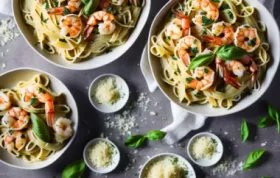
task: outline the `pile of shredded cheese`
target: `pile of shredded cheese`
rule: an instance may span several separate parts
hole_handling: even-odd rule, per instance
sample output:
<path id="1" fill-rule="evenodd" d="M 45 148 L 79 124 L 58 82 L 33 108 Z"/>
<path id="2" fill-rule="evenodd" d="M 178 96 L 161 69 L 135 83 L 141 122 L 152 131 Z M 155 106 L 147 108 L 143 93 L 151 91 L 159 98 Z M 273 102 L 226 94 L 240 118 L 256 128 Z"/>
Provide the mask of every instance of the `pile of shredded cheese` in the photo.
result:
<path id="1" fill-rule="evenodd" d="M 216 145 L 210 137 L 203 136 L 198 138 L 197 138 L 194 142 L 191 149 L 192 156 L 196 159 L 211 159 L 213 155 L 214 154 L 216 149 Z"/>
<path id="2" fill-rule="evenodd" d="M 100 141 L 101 142 L 98 142 L 93 146 L 89 149 L 89 158 L 93 165 L 94 166 L 98 168 L 104 167 L 108 166 L 108 165 L 112 160 L 112 151 L 110 145 L 108 143 Z"/>
<path id="3" fill-rule="evenodd" d="M 147 178 L 183 178 L 184 176 L 184 172 L 182 168 L 175 164 L 171 162 L 172 161 L 168 158 L 166 158 L 164 159 L 159 161 L 154 163 L 154 164 L 149 167 L 148 166 Z"/>
<path id="4" fill-rule="evenodd" d="M 107 78 L 99 82 L 95 92 L 95 98 L 97 99 L 98 103 L 103 104 L 112 104 L 117 102 L 120 98 L 120 94 L 116 87 L 115 81 L 116 82 L 114 78 L 110 77 Z"/>

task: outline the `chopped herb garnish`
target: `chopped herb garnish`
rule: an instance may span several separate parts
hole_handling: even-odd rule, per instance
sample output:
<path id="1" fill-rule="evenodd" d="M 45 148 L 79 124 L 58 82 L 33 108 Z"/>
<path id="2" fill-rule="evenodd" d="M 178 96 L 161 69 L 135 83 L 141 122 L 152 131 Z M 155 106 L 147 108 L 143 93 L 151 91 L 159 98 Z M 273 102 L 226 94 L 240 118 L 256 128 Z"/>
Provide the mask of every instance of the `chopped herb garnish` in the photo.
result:
<path id="1" fill-rule="evenodd" d="M 63 15 L 67 15 L 71 13 L 69 10 L 69 8 L 68 10 L 65 6 L 63 9 Z"/>
<path id="2" fill-rule="evenodd" d="M 64 39 L 60 39 L 58 40 L 65 43 L 68 42 Z"/>
<path id="3" fill-rule="evenodd" d="M 60 6 L 67 5 L 67 0 L 62 1 L 60 2 Z"/>
<path id="4" fill-rule="evenodd" d="M 94 28 L 93 33 L 95 34 L 99 34 L 99 32 L 98 28 Z"/>
<path id="5" fill-rule="evenodd" d="M 108 12 L 114 15 L 118 12 L 113 8 L 113 7 L 111 4 L 106 10 Z"/>
<path id="6" fill-rule="evenodd" d="M 56 8 L 57 6 L 58 8 L 59 4 L 58 0 L 54 0 L 55 1 L 53 1 Z"/>
<path id="7" fill-rule="evenodd" d="M 207 16 L 202 16 L 202 22 L 203 26 L 207 26 L 213 23 L 214 21 L 213 20 L 206 17 Z"/>
<path id="8" fill-rule="evenodd" d="M 196 55 L 198 52 L 198 48 L 197 47 L 193 48 L 191 46 L 190 50 L 192 54 Z"/>
<path id="9" fill-rule="evenodd" d="M 216 3 L 220 3 L 220 0 L 211 0 Z"/>
<path id="10" fill-rule="evenodd" d="M 202 11 L 200 14 L 202 15 L 206 15 L 208 13 L 206 11 Z"/>
<path id="11" fill-rule="evenodd" d="M 169 41 L 171 39 L 169 35 L 167 38 Z"/>
<path id="12" fill-rule="evenodd" d="M 45 1 L 43 5 L 44 5 L 46 9 L 49 9 L 50 7 L 48 1 Z"/>
<path id="13" fill-rule="evenodd" d="M 110 49 L 106 49 L 105 51 L 105 54 L 112 52 L 113 50 L 109 48 Z"/>
<path id="14" fill-rule="evenodd" d="M 220 7 L 220 11 L 221 9 L 222 11 L 228 9 L 230 9 L 230 6 L 228 4 L 224 4 Z"/>
<path id="15" fill-rule="evenodd" d="M 34 97 L 32 99 L 31 97 L 30 104 L 30 105 L 34 105 L 38 100 L 38 98 Z"/>
<path id="16" fill-rule="evenodd" d="M 11 136 L 14 132 L 13 130 L 9 130 L 8 132 Z"/>
<path id="17" fill-rule="evenodd" d="M 210 71 L 206 68 L 204 68 L 204 73 L 208 74 L 207 73 Z"/>
<path id="18" fill-rule="evenodd" d="M 256 40 L 258 39 L 254 38 L 248 41 L 248 45 L 254 47 L 256 44 Z"/>
<path id="19" fill-rule="evenodd" d="M 189 78 L 186 78 L 187 83 L 189 83 L 193 81 L 193 78 L 191 77 L 187 77 Z"/>
<path id="20" fill-rule="evenodd" d="M 40 18 L 41 16 L 41 21 L 44 23 L 48 23 L 46 22 L 50 19 L 46 18 L 48 19 L 44 19 L 42 12 L 41 14 Z"/>
<path id="21" fill-rule="evenodd" d="M 234 16 L 232 12 L 230 11 L 228 11 L 228 15 L 230 19 L 234 19 Z"/>
<path id="22" fill-rule="evenodd" d="M 178 59 L 174 56 L 171 56 L 173 60 L 177 60 Z"/>
<path id="23" fill-rule="evenodd" d="M 189 13 L 188 12 L 188 11 L 185 11 L 184 13 L 187 17 Z"/>
<path id="24" fill-rule="evenodd" d="M 195 38 L 194 43 L 195 44 L 197 44 L 197 40 Z"/>
<path id="25" fill-rule="evenodd" d="M 46 92 L 43 88 L 39 88 L 39 93 L 46 93 Z"/>

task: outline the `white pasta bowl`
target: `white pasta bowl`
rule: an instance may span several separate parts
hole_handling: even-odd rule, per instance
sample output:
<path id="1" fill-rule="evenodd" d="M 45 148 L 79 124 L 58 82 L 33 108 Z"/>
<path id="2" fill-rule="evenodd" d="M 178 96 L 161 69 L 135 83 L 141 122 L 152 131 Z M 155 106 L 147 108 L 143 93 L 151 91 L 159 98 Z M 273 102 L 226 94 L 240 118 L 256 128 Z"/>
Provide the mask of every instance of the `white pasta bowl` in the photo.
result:
<path id="1" fill-rule="evenodd" d="M 30 80 L 34 75 L 43 74 L 49 77 L 50 81 L 50 86 L 53 91 L 57 93 L 64 93 L 66 103 L 71 109 L 70 119 L 72 120 L 73 124 L 74 133 L 70 140 L 68 140 L 62 149 L 58 151 L 54 154 L 43 161 L 31 163 L 26 162 L 23 160 L 12 155 L 6 150 L 0 148 L 0 162 L 12 167 L 23 169 L 32 170 L 40 169 L 46 167 L 50 165 L 60 158 L 63 154 L 69 147 L 75 138 L 78 127 L 78 111 L 76 103 L 72 95 L 66 86 L 58 79 L 52 75 L 45 72 L 37 69 L 27 68 L 19 68 L 4 73 L 0 75 L 0 89 L 7 88 L 11 88 L 15 86 L 19 81 Z"/>
<path id="2" fill-rule="evenodd" d="M 26 24 L 22 14 L 20 4 L 21 0 L 12 0 L 12 4 L 15 21 L 22 35 L 31 48 L 39 55 L 46 60 L 51 63 L 57 66 L 68 69 L 75 70 L 86 70 L 98 68 L 108 64 L 116 60 L 122 56 L 135 42 L 142 31 L 145 25 L 149 15 L 151 7 L 151 0 L 147 0 L 144 6 L 139 19 L 135 28 L 131 34 L 127 42 L 120 46 L 113 48 L 112 52 L 95 57 L 91 59 L 86 59 L 81 61 L 77 63 L 70 63 L 57 54 L 49 54 L 40 49 L 41 48 L 37 45 L 37 41 L 30 26 Z"/>
<path id="3" fill-rule="evenodd" d="M 207 117 L 211 117 L 222 116 L 235 113 L 240 111 L 248 107 L 254 103 L 263 95 L 270 85 L 277 71 L 279 64 L 280 56 L 279 29 L 275 20 L 268 10 L 258 1 L 254 0 L 244 0 L 248 3 L 254 7 L 258 12 L 260 20 L 266 24 L 267 28 L 267 39 L 270 45 L 270 53 L 272 57 L 272 61 L 268 67 L 266 75 L 261 85 L 261 89 L 257 92 L 253 92 L 252 94 L 241 99 L 234 107 L 229 110 L 221 108 L 212 108 L 207 105 L 188 105 L 184 103 L 180 103 L 177 97 L 173 94 L 172 87 L 165 83 L 162 79 L 162 70 L 161 66 L 160 59 L 149 52 L 149 61 L 153 75 L 159 87 L 168 99 L 185 109 L 189 112 L 195 114 L 199 114 Z M 153 35 L 157 35 L 162 25 L 162 23 L 166 16 L 170 11 L 174 4 L 178 2 L 177 0 L 171 0 L 162 8 L 155 18 L 152 24 L 149 34 L 149 41 Z M 148 44 L 148 49 L 152 48 L 150 40 Z"/>

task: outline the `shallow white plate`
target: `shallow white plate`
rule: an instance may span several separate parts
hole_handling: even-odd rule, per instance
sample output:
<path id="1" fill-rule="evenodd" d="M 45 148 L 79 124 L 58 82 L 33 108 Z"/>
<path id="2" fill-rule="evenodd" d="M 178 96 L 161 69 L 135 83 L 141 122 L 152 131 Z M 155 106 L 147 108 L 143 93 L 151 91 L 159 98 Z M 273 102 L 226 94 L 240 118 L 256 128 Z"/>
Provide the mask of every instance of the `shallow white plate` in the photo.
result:
<path id="1" fill-rule="evenodd" d="M 11 88 L 15 86 L 19 81 L 26 80 L 30 80 L 34 75 L 43 74 L 48 76 L 50 80 L 50 86 L 52 90 L 56 93 L 63 93 L 65 97 L 66 104 L 71 108 L 71 113 L 69 119 L 73 120 L 73 125 L 74 133 L 70 140 L 66 144 L 64 147 L 46 160 L 40 162 L 30 163 L 25 162 L 21 159 L 15 157 L 10 154 L 4 149 L 0 148 L 0 161 L 10 166 L 17 168 L 35 170 L 33 169 L 38 169 L 46 167 L 50 165 L 63 155 L 63 154 L 69 147 L 75 138 L 78 127 L 78 111 L 76 103 L 72 95 L 66 86 L 58 79 L 54 76 L 50 74 L 40 70 L 31 68 L 19 68 L 4 73 L 0 75 L 0 89 L 7 88 Z"/>
<path id="2" fill-rule="evenodd" d="M 87 143 L 87 144 L 84 149 L 83 153 L 83 157 L 85 161 L 85 162 L 90 169 L 94 172 L 101 174 L 105 174 L 113 171 L 118 165 L 120 161 L 120 153 L 118 148 L 114 143 L 107 139 L 103 138 L 96 138 Z M 89 159 L 88 151 L 90 147 L 94 146 L 97 142 L 101 142 L 99 141 L 105 142 L 109 144 L 113 147 L 115 154 L 113 156 L 111 164 L 107 167 L 101 168 L 97 168 L 93 165 Z"/>
<path id="3" fill-rule="evenodd" d="M 188 105 L 185 103 L 180 103 L 177 97 L 174 95 L 172 87 L 170 86 L 162 80 L 162 69 L 159 58 L 155 56 L 149 52 L 149 60 L 153 75 L 158 84 L 159 87 L 166 97 L 173 102 L 185 109 L 190 113 L 202 115 L 208 117 L 214 117 L 227 115 L 235 113 L 240 111 L 248 107 L 254 103 L 263 95 L 270 85 L 277 71 L 279 65 L 280 57 L 280 44 L 279 29 L 275 20 L 268 10 L 257 0 L 243 0 L 248 3 L 255 8 L 261 21 L 264 22 L 267 27 L 267 38 L 271 48 L 270 53 L 272 57 L 272 60 L 269 64 L 266 75 L 261 85 L 261 89 L 241 99 L 234 107 L 229 110 L 220 108 L 213 108 L 206 105 Z M 166 16 L 170 11 L 174 4 L 178 2 L 177 0 L 171 0 L 162 8 L 155 18 L 152 24 L 149 35 L 149 40 L 154 35 L 156 35 L 160 29 Z M 148 49 L 150 49 L 151 45 L 150 40 L 149 42 Z"/>
<path id="4" fill-rule="evenodd" d="M 116 112 L 120 110 L 124 107 L 127 102 L 129 98 L 129 88 L 126 82 L 120 77 L 116 75 L 112 74 L 104 74 L 94 79 L 89 88 L 88 96 L 91 103 L 98 111 L 105 113 L 112 113 Z M 110 77 L 115 79 L 116 83 L 116 88 L 119 90 L 120 94 L 120 98 L 116 103 L 110 104 L 102 104 L 98 103 L 94 96 L 94 94 L 99 83 L 101 81 L 107 78 L 111 78 Z"/>
<path id="5" fill-rule="evenodd" d="M 222 157 L 224 149 L 223 150 L 223 145 L 220 139 L 215 135 L 211 133 L 207 132 L 202 132 L 204 133 L 200 133 L 193 136 L 190 140 L 187 147 L 187 152 L 190 159 L 196 164 L 203 167 L 207 167 L 212 166 L 219 162 Z M 216 146 L 216 150 L 214 154 L 211 159 L 197 159 L 199 160 L 194 159 L 193 155 L 191 150 L 194 143 L 199 137 L 204 137 L 202 136 L 209 137 L 212 139 L 214 139 L 217 144 Z"/>
<path id="6" fill-rule="evenodd" d="M 177 163 L 179 164 L 180 168 L 182 164 L 182 167 L 186 167 L 188 171 L 188 176 L 187 174 L 186 178 L 196 178 L 196 175 L 194 170 L 190 163 L 184 158 L 182 156 L 172 153 L 162 153 L 157 155 L 156 155 L 147 161 L 143 166 L 140 172 L 139 178 L 144 178 L 144 177 L 148 170 L 149 166 L 157 161 L 158 161 L 167 157 L 173 157 L 178 159 L 178 161 Z"/>
<path id="7" fill-rule="evenodd" d="M 63 58 L 58 55 L 51 55 L 45 52 L 35 45 L 37 42 L 33 34 L 33 30 L 30 26 L 26 24 L 21 11 L 20 4 L 21 0 L 12 0 L 12 3 L 15 21 L 16 21 L 17 25 L 26 41 L 33 50 L 42 57 L 46 60 L 55 65 L 64 68 L 75 70 L 85 70 L 97 68 L 105 65 L 110 63 L 114 61 L 123 55 L 134 43 L 137 39 L 145 25 L 149 15 L 151 7 L 151 0 L 147 0 L 144 6 L 139 20 L 136 27 L 133 31 L 131 35 L 126 43 L 118 47 L 114 48 L 112 52 L 96 57 L 92 59 L 85 60 L 78 63 L 70 63 L 66 62 Z"/>

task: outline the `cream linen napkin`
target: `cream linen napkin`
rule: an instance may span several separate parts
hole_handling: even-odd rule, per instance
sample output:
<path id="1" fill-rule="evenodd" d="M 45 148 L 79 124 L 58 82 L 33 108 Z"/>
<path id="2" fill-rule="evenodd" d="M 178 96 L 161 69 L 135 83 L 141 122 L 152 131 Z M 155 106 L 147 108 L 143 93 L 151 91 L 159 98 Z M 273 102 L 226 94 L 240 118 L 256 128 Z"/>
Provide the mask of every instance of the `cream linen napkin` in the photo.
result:
<path id="1" fill-rule="evenodd" d="M 199 129 L 200 128 L 204 125 L 205 121 L 207 118 L 203 116 L 199 115 L 192 114 L 188 112 L 179 106 L 172 102 L 171 103 L 171 109 L 173 117 L 173 123 L 162 129 L 162 131 L 168 132 L 165 138 L 165 142 L 168 144 L 173 144 L 177 142 L 187 135 L 190 131 Z M 147 46 L 146 46 L 143 51 L 141 58 L 140 64 L 141 70 L 146 80 L 150 92 L 154 92 L 157 88 L 157 84 L 153 77 L 148 59 L 148 51 Z M 262 3 L 263 3 L 270 12 L 273 13 L 274 3 L 275 5 L 275 0 L 258 0 Z"/>

